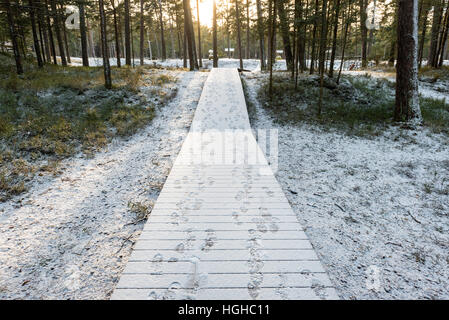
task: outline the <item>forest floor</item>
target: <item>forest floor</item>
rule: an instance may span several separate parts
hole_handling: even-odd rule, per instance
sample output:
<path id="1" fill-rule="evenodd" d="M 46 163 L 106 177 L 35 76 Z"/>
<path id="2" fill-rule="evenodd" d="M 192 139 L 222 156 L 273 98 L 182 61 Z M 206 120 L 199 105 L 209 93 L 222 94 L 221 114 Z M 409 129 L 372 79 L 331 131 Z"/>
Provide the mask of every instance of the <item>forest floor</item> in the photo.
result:
<path id="1" fill-rule="evenodd" d="M 104 299 L 109 297 L 126 263 L 132 248 L 160 191 L 188 131 L 207 73 L 147 68 L 114 70 L 115 79 L 125 79 L 125 84 L 114 83 L 114 90 L 106 92 L 96 84 L 97 77 L 101 80 L 101 69 L 67 68 L 62 70 L 75 80 L 56 74 L 57 79 L 49 85 L 34 73 L 12 80 L 4 79 L 2 83 L 2 112 L 7 114 L 3 129 L 2 143 L 3 201 L 0 205 L 0 299 Z M 20 183 L 25 189 L 9 194 L 7 185 Z M 31 149 L 21 147 L 24 142 L 38 140 Z M 92 73 L 92 83 L 85 82 L 86 72 Z M 18 162 L 32 169 L 23 171 Z M 53 128 L 52 124 L 61 123 L 60 128 Z M 26 88 L 36 84 L 31 93 Z M 83 132 L 76 131 L 75 127 L 85 128 Z M 68 152 L 59 152 L 58 145 Z M 34 110 L 24 115 L 24 110 Z M 4 101 L 11 101 L 8 108 Z M 64 132 L 70 137 L 61 137 Z M 15 114 L 23 115 L 15 118 Z"/>
<path id="2" fill-rule="evenodd" d="M 272 102 L 266 96 L 268 74 L 257 72 L 242 75 L 253 129 L 277 129 L 279 144 L 277 178 L 325 267 L 342 299 L 445 299 L 449 298 L 449 167 L 449 138 L 447 129 L 449 122 L 449 105 L 441 100 L 422 98 L 421 102 L 426 125 L 415 131 L 391 125 L 394 91 L 390 82 L 369 76 L 345 76 L 340 86 L 334 87 L 330 82 L 324 93 L 323 114 L 321 120 L 316 120 L 318 86 L 316 77 L 301 76 L 296 91 L 286 72 L 276 73 Z"/>
<path id="3" fill-rule="evenodd" d="M 171 168 L 189 128 L 207 73 L 182 71 L 182 60 L 169 60 L 144 67 L 113 69 L 114 90 L 107 92 L 102 88 L 102 68 L 49 67 L 48 75 L 33 71 L 21 77 L 0 76 L 0 299 L 104 299 L 109 297 Z M 409 130 L 391 123 L 394 97 L 394 74 L 387 70 L 345 72 L 340 86 L 326 81 L 322 118 L 316 121 L 317 77 L 301 76 L 297 90 L 286 72 L 275 72 L 274 99 L 270 102 L 266 94 L 268 74 L 258 72 L 260 66 L 257 60 L 244 61 L 244 67 L 252 71 L 242 75 L 252 126 L 256 129 L 277 129 L 279 133 L 279 153 L 277 178 L 342 298 L 347 299 L 366 299 L 449 298 L 449 221 L 449 115 L 446 68 L 441 73 L 426 69 L 421 74 L 421 102 L 425 125 L 417 130 Z M 219 59 L 219 67 L 238 67 L 238 59 Z M 2 62 L 2 75 L 11 74 L 11 66 Z M 285 62 L 279 61 L 275 69 L 283 69 Z"/>

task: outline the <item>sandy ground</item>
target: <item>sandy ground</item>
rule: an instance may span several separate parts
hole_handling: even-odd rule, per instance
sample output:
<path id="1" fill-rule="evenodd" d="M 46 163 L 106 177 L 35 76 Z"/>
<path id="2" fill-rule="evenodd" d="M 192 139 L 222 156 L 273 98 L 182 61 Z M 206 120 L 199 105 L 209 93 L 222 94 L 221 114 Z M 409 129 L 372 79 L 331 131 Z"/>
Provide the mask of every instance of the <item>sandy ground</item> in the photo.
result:
<path id="1" fill-rule="evenodd" d="M 157 115 L 150 125 L 127 141 L 117 140 L 110 144 L 109 150 L 100 153 L 90 160 L 78 156 L 63 163 L 64 172 L 61 176 L 38 181 L 20 201 L 11 201 L 0 204 L 0 299 L 104 299 L 109 297 L 126 263 L 134 242 L 137 238 L 143 226 L 138 208 L 151 208 L 161 189 L 187 133 L 208 72 L 179 72 L 178 90 L 177 96 L 168 104 L 157 111 Z"/>
<path id="2" fill-rule="evenodd" d="M 260 73 L 247 73 L 244 78 L 248 85 L 249 98 L 257 108 L 252 121 L 253 129 L 279 129 L 279 150 L 277 178 L 325 267 L 339 294 L 344 299 L 449 299 L 449 137 L 442 135 L 432 134 L 425 129 L 418 131 L 406 131 L 392 127 L 381 136 L 370 139 L 347 136 L 335 131 L 323 131 L 311 125 L 279 126 L 262 109 L 255 98 L 261 77 Z"/>

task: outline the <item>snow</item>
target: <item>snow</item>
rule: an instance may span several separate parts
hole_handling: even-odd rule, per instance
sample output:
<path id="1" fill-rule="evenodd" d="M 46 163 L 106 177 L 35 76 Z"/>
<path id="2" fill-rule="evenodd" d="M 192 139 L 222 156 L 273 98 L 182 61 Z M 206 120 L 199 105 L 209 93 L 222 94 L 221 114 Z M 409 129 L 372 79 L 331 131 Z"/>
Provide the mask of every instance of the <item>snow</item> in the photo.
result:
<path id="1" fill-rule="evenodd" d="M 179 77 L 177 97 L 160 109 L 150 125 L 129 140 L 116 140 L 109 146 L 109 150 L 99 153 L 92 159 L 86 159 L 79 156 L 63 162 L 64 173 L 58 178 L 48 178 L 35 183 L 29 193 L 16 203 L 12 201 L 0 204 L 0 299 L 103 299 L 108 298 L 130 254 L 132 245 L 143 227 L 142 223 L 135 223 L 140 216 L 132 210 L 133 205 L 141 203 L 151 208 L 155 200 L 188 131 L 207 73 L 170 71 Z"/>
<path id="2" fill-rule="evenodd" d="M 165 61 L 157 60 L 151 60 L 144 58 L 144 65 L 149 65 L 167 68 L 183 68 L 183 59 L 166 59 Z M 221 68 L 239 68 L 239 59 L 220 58 L 217 65 Z M 255 59 L 243 59 L 244 68 L 252 71 L 258 68 L 260 69 L 260 61 Z M 95 58 L 89 57 L 89 66 L 102 66 L 103 62 L 102 58 Z M 78 57 L 71 57 L 71 66 L 82 66 L 82 59 Z M 212 69 L 212 60 L 203 59 L 203 69 Z M 110 61 L 111 66 L 117 66 L 117 58 L 111 58 Z M 137 67 L 140 63 L 140 60 L 135 58 L 134 63 Z M 123 57 L 120 64 L 125 65 L 125 60 Z M 282 63 L 279 64 L 282 66 Z M 285 67 L 285 61 L 284 64 Z"/>
<path id="3" fill-rule="evenodd" d="M 251 131 L 241 81 L 236 69 L 214 68 L 206 81 L 189 134 L 184 143 L 167 180 L 115 290 L 112 299 L 197 299 L 225 299 L 232 295 L 234 299 L 294 299 L 299 297 L 311 299 L 338 299 L 318 259 L 313 254 L 311 245 L 295 217 Z M 278 250 L 297 250 L 296 255 L 286 260 L 278 258 Z M 296 237 L 292 238 L 288 231 L 297 231 Z M 243 254 L 246 258 L 232 258 Z M 206 155 L 214 153 L 213 160 Z M 213 296 L 206 294 L 213 291 Z"/>
<path id="4" fill-rule="evenodd" d="M 263 76 L 259 72 L 244 75 L 251 100 L 256 107 L 256 114 L 252 124 L 254 129 L 279 128 L 279 153 L 278 170 L 276 176 L 327 271 L 341 298 L 352 299 L 449 299 L 449 289 L 449 139 L 446 135 L 434 134 L 425 129 L 410 131 L 392 127 L 381 136 L 369 138 L 352 137 L 333 130 L 324 131 L 316 126 L 303 124 L 279 126 L 269 117 L 256 100 L 256 91 Z"/>
<path id="5" fill-rule="evenodd" d="M 449 84 L 447 81 L 439 80 L 435 83 L 428 83 L 421 78 L 418 84 L 418 89 L 419 93 L 422 97 L 443 100 L 449 101 Z M 341 73 L 354 76 L 362 76 L 366 75 L 375 78 L 381 79 L 385 79 L 389 81 L 394 83 L 396 80 L 396 74 L 391 72 L 376 71 L 366 70 L 357 70 L 353 71 L 344 71 Z"/>

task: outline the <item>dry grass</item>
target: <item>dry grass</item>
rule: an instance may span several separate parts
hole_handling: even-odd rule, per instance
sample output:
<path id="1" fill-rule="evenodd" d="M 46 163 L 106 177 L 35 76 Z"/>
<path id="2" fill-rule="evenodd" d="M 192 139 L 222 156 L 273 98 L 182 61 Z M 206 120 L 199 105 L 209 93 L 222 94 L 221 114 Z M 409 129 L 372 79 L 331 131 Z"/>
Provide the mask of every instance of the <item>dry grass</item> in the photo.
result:
<path id="1" fill-rule="evenodd" d="M 95 67 L 66 67 L 47 65 L 41 70 L 26 66 L 26 74 L 19 76 L 15 74 L 10 60 L 0 55 L 0 121 L 0 201 L 4 201 L 26 190 L 28 183 L 38 171 L 40 175 L 46 172 L 59 174 L 58 162 L 79 152 L 89 157 L 106 146 L 113 137 L 132 135 L 151 121 L 155 114 L 155 106 L 138 90 L 143 84 L 155 86 L 152 99 L 156 97 L 159 105 L 167 101 L 169 97 L 166 90 L 158 90 L 161 86 L 176 81 L 173 77 L 144 67 L 132 68 L 112 68 L 113 90 L 106 90 L 103 85 L 103 69 Z M 148 73 L 151 79 L 147 82 Z"/>

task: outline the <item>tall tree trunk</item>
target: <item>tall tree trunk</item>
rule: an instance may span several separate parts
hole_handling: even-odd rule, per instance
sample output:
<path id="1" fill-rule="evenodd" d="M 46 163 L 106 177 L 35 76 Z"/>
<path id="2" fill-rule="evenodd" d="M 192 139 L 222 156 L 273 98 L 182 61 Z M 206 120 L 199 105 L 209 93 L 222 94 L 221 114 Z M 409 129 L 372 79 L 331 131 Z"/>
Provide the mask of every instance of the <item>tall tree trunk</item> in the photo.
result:
<path id="1" fill-rule="evenodd" d="M 249 8 L 249 4 L 250 0 L 246 0 L 246 16 L 247 20 L 246 31 L 246 59 L 250 59 L 250 27 Z"/>
<path id="2" fill-rule="evenodd" d="M 184 24 L 184 32 L 183 51 L 183 67 L 186 68 L 187 68 L 187 40 L 186 27 Z"/>
<path id="3" fill-rule="evenodd" d="M 298 24 L 298 1 L 300 0 L 295 0 L 294 3 L 294 8 L 293 33 L 292 41 L 293 57 L 293 64 L 291 70 L 291 80 L 295 79 L 295 73 L 297 69 L 297 44 Z"/>
<path id="4" fill-rule="evenodd" d="M 449 2 L 448 2 L 443 21 L 441 25 L 440 39 L 436 58 L 435 65 L 437 68 L 441 67 L 443 62 L 444 48 L 445 48 L 448 31 L 449 15 Z"/>
<path id="5" fill-rule="evenodd" d="M 418 41 L 418 0 L 399 0 L 397 37 L 398 47 L 396 86 L 396 99 L 394 117 L 395 121 L 401 121 L 405 120 L 414 125 L 420 124 L 422 120 L 418 95 L 418 68 L 417 63 Z"/>
<path id="6" fill-rule="evenodd" d="M 166 59 L 166 47 L 164 33 L 164 29 L 162 11 L 162 7 L 161 0 L 158 0 L 159 6 L 159 19 L 160 23 L 161 39 L 162 61 L 165 61 Z"/>
<path id="7" fill-rule="evenodd" d="M 310 74 L 314 73 L 315 66 L 316 46 L 316 36 L 318 23 L 317 23 L 319 11 L 319 0 L 315 0 L 315 15 L 313 19 L 314 20 L 313 24 L 312 39 L 311 47 L 312 45 L 311 52 L 311 59 L 310 70 Z"/>
<path id="8" fill-rule="evenodd" d="M 28 47 L 26 41 L 25 30 L 25 26 L 21 24 L 23 23 L 18 22 L 16 26 L 17 30 L 18 38 L 19 50 L 23 51 L 22 52 L 23 57 L 27 57 L 27 49 Z M 12 7 L 12 14 L 16 16 L 18 21 L 20 21 L 21 17 L 20 16 L 20 12 L 21 6 L 19 0 L 15 0 L 15 7 L 16 8 Z"/>
<path id="9" fill-rule="evenodd" d="M 217 40 L 217 19 L 216 0 L 213 0 L 213 67 L 216 68 L 218 67 L 218 59 Z"/>
<path id="10" fill-rule="evenodd" d="M 323 88 L 324 77 L 325 65 L 326 49 L 327 35 L 327 21 L 326 17 L 327 7 L 327 0 L 323 0 L 321 16 L 321 35 L 320 39 L 319 62 L 320 85 L 319 101 L 318 106 L 318 117 L 322 116 L 321 115 L 322 108 Z"/>
<path id="11" fill-rule="evenodd" d="M 70 53 L 69 49 L 67 33 L 67 29 L 65 25 L 65 20 L 62 24 L 63 31 L 64 45 L 66 56 L 67 62 L 70 63 L 71 63 Z M 61 16 L 65 17 L 64 14 L 64 9 L 61 3 L 60 6 Z"/>
<path id="12" fill-rule="evenodd" d="M 59 52 L 61 58 L 61 62 L 63 66 L 67 66 L 67 62 L 64 49 L 64 45 L 61 31 L 60 16 L 57 9 L 56 4 L 56 0 L 50 0 L 52 11 L 54 22 L 54 26 L 57 40 L 58 44 Z"/>
<path id="13" fill-rule="evenodd" d="M 129 13 L 130 7 L 130 0 L 124 0 L 125 18 L 124 22 L 125 26 L 125 64 L 130 66 L 131 64 L 131 50 L 130 29 L 130 11 Z"/>
<path id="14" fill-rule="evenodd" d="M 35 7 L 33 3 L 33 0 L 29 0 L 30 10 L 30 16 L 32 31 L 34 48 L 38 65 L 39 67 L 43 67 L 43 62 L 41 54 L 41 48 L 39 42 L 36 26 L 35 11 Z"/>
<path id="15" fill-rule="evenodd" d="M 194 41 L 193 26 L 191 13 L 190 2 L 189 0 L 183 0 L 184 16 L 184 21 L 186 37 L 187 46 L 188 50 L 189 62 L 190 69 L 191 71 L 195 70 L 197 66 L 195 62 L 194 49 Z"/>
<path id="16" fill-rule="evenodd" d="M 367 8 L 367 0 L 359 0 L 360 14 L 361 36 L 361 52 L 362 68 L 366 68 L 368 64 L 367 57 L 367 41 L 368 31 L 366 26 L 367 16 L 366 10 Z"/>
<path id="17" fill-rule="evenodd" d="M 171 54 L 172 58 L 176 58 L 176 54 L 174 38 L 173 36 L 174 30 L 173 21 L 173 17 L 171 13 L 171 11 L 169 16 L 170 30 L 170 34 L 171 50 Z"/>
<path id="18" fill-rule="evenodd" d="M 276 4 L 276 0 L 269 0 L 269 9 L 270 31 L 270 40 L 269 38 L 270 46 L 270 50 L 269 69 L 270 73 L 269 82 L 269 96 L 270 100 L 272 99 L 273 89 L 273 63 L 275 58 L 273 55 L 273 51 L 275 38 L 276 28 L 276 8 L 277 8 Z"/>
<path id="19" fill-rule="evenodd" d="M 443 40 L 442 42 L 440 59 L 438 65 L 438 67 L 442 67 L 444 60 L 446 45 L 449 33 L 449 1 L 448 4 L 446 11 L 446 21 L 443 32 L 442 36 Z"/>
<path id="20" fill-rule="evenodd" d="M 47 0 L 45 0 L 45 11 L 47 18 L 47 24 L 49 37 L 50 43 L 51 53 L 53 57 L 53 62 L 55 65 L 57 64 L 56 51 L 54 39 L 52 30 L 51 26 L 50 17 L 50 13 L 48 9 L 48 4 Z"/>
<path id="21" fill-rule="evenodd" d="M 441 0 L 435 0 L 434 10 L 433 15 L 433 20 L 432 24 L 431 33 L 430 47 L 427 66 L 428 65 L 433 67 L 437 67 L 437 60 L 438 42 L 439 38 L 440 28 L 442 13 L 442 9 L 443 9 Z"/>
<path id="22" fill-rule="evenodd" d="M 42 55 L 44 59 L 44 62 L 50 62 L 51 59 L 47 33 L 46 24 L 44 17 L 43 7 L 41 2 L 42 1 L 38 0 L 35 2 L 38 9 L 37 8 L 37 13 L 39 29 L 41 40 L 41 47 Z"/>
<path id="23" fill-rule="evenodd" d="M 38 33 L 39 37 L 40 49 L 43 62 L 45 64 L 47 60 L 45 52 L 44 38 L 43 37 L 42 22 L 40 18 L 39 11 L 38 9 L 37 14 L 38 14 L 37 23 Z"/>
<path id="24" fill-rule="evenodd" d="M 133 34 L 132 21 L 132 17 L 130 14 L 129 18 L 130 26 L 131 26 L 130 31 L 130 38 L 131 52 L 132 66 L 135 67 L 135 56 L 134 47 L 134 43 L 133 38 L 134 40 Z"/>
<path id="25" fill-rule="evenodd" d="M 197 27 L 198 35 L 198 51 L 199 63 L 199 67 L 202 67 L 202 59 L 201 42 L 201 30 L 200 32 L 201 27 L 200 22 L 199 5 L 199 0 L 196 1 L 197 7 L 197 19 L 198 17 L 197 23 L 198 23 Z"/>
<path id="26" fill-rule="evenodd" d="M 41 20 L 42 26 L 42 31 L 44 39 L 44 45 L 45 53 L 47 58 L 47 62 L 50 62 L 51 58 L 50 43 L 49 45 L 48 30 L 49 26 L 47 25 L 47 21 L 45 18 L 46 12 L 44 6 L 47 6 L 40 0 L 39 1 L 39 9 L 38 13 L 40 22 Z"/>
<path id="27" fill-rule="evenodd" d="M 307 46 L 306 44 L 307 36 L 306 37 L 307 29 L 307 24 L 306 22 L 308 18 L 307 10 L 308 12 L 309 1 L 307 0 L 305 4 L 305 10 L 304 8 L 304 4 L 303 0 L 299 1 L 299 16 L 300 22 L 298 25 L 299 29 L 298 38 L 298 58 L 301 72 L 304 72 L 307 67 L 306 64 L 306 60 L 307 54 L 306 50 Z"/>
<path id="28" fill-rule="evenodd" d="M 241 32 L 240 15 L 238 3 L 238 0 L 235 0 L 236 17 L 237 27 L 237 35 L 238 45 L 239 55 L 240 69 L 243 69 L 242 47 L 241 44 Z"/>
<path id="29" fill-rule="evenodd" d="M 264 39 L 265 35 L 264 34 L 264 28 L 262 12 L 261 4 L 261 0 L 256 0 L 257 14 L 257 27 L 259 38 L 259 48 L 260 62 L 261 70 L 265 70 L 265 65 L 264 46 L 265 48 Z"/>
<path id="30" fill-rule="evenodd" d="M 117 64 L 117 67 L 120 68 L 121 66 L 121 56 L 120 39 L 120 35 L 119 37 L 120 32 L 118 20 L 117 15 L 117 9 L 115 5 L 115 1 L 111 0 L 111 5 L 113 9 L 113 17 L 114 27 L 115 47 L 115 52 Z"/>
<path id="31" fill-rule="evenodd" d="M 112 87 L 111 73 L 109 61 L 109 54 L 107 44 L 107 40 L 106 19 L 104 9 L 104 5 L 103 0 L 99 0 L 100 25 L 101 33 L 101 41 L 103 60 L 103 65 L 105 82 L 105 86 L 107 89 L 111 89 Z"/>
<path id="32" fill-rule="evenodd" d="M 18 45 L 17 36 L 14 19 L 10 3 L 10 0 L 5 0 L 6 11 L 9 30 L 15 60 L 16 64 L 16 68 L 17 74 L 22 74 L 23 72 L 23 67 Z"/>
<path id="33" fill-rule="evenodd" d="M 424 48 L 424 46 L 426 35 L 428 21 L 428 17 L 430 9 L 430 8 L 429 4 L 425 1 L 422 0 L 421 3 L 422 8 L 422 12 L 423 12 L 421 16 L 422 26 L 421 36 L 419 40 L 420 41 L 419 45 L 419 49 L 418 58 L 419 68 L 421 68 L 422 64 Z"/>
<path id="34" fill-rule="evenodd" d="M 335 16 L 334 23 L 332 49 L 330 62 L 329 71 L 329 77 L 331 78 L 333 77 L 334 69 L 334 63 L 336 54 L 337 42 L 338 26 L 340 7 L 340 0 L 334 0 L 334 6 Z"/>
<path id="35" fill-rule="evenodd" d="M 347 42 L 348 33 L 350 25 L 352 9 L 352 1 L 354 0 L 349 0 L 348 8 L 345 27 L 344 32 L 342 47 L 341 59 L 340 64 L 339 71 L 337 79 L 337 84 L 339 84 L 341 76 L 341 74 L 344 62 L 345 55 L 345 51 Z"/>
<path id="36" fill-rule="evenodd" d="M 140 65 L 143 66 L 144 64 L 144 0 L 140 0 L 140 49 L 139 55 L 140 61 Z"/>
<path id="37" fill-rule="evenodd" d="M 267 25 L 268 23 L 267 38 L 267 66 L 269 71 L 272 72 L 270 71 L 272 60 L 272 54 L 273 50 L 272 49 L 272 44 L 271 35 L 273 27 L 272 26 L 273 20 L 272 16 L 273 8 L 272 8 L 274 0 L 268 0 L 268 18 Z"/>
<path id="38" fill-rule="evenodd" d="M 82 60 L 83 66 L 89 66 L 88 53 L 86 26 L 85 11 L 84 0 L 80 0 L 78 3 L 79 12 L 80 32 L 81 44 L 81 48 Z"/>
<path id="39" fill-rule="evenodd" d="M 287 69 L 291 70 L 293 66 L 293 60 L 292 49 L 290 41 L 289 26 L 289 20 L 286 13 L 284 8 L 286 5 L 286 0 L 276 0 L 275 2 L 277 6 L 276 10 L 277 9 L 280 22 L 280 29 L 282 37 L 284 48 L 284 54 L 286 59 Z"/>
<path id="40" fill-rule="evenodd" d="M 71 63 L 70 57 L 69 44 L 67 37 L 67 29 L 65 25 L 65 20 L 66 18 L 63 5 L 62 0 L 59 0 L 59 8 L 60 16 L 64 18 L 63 20 L 64 20 L 61 24 L 62 30 L 62 34 L 64 38 L 64 48 L 66 56 L 67 62 L 70 63 Z"/>

